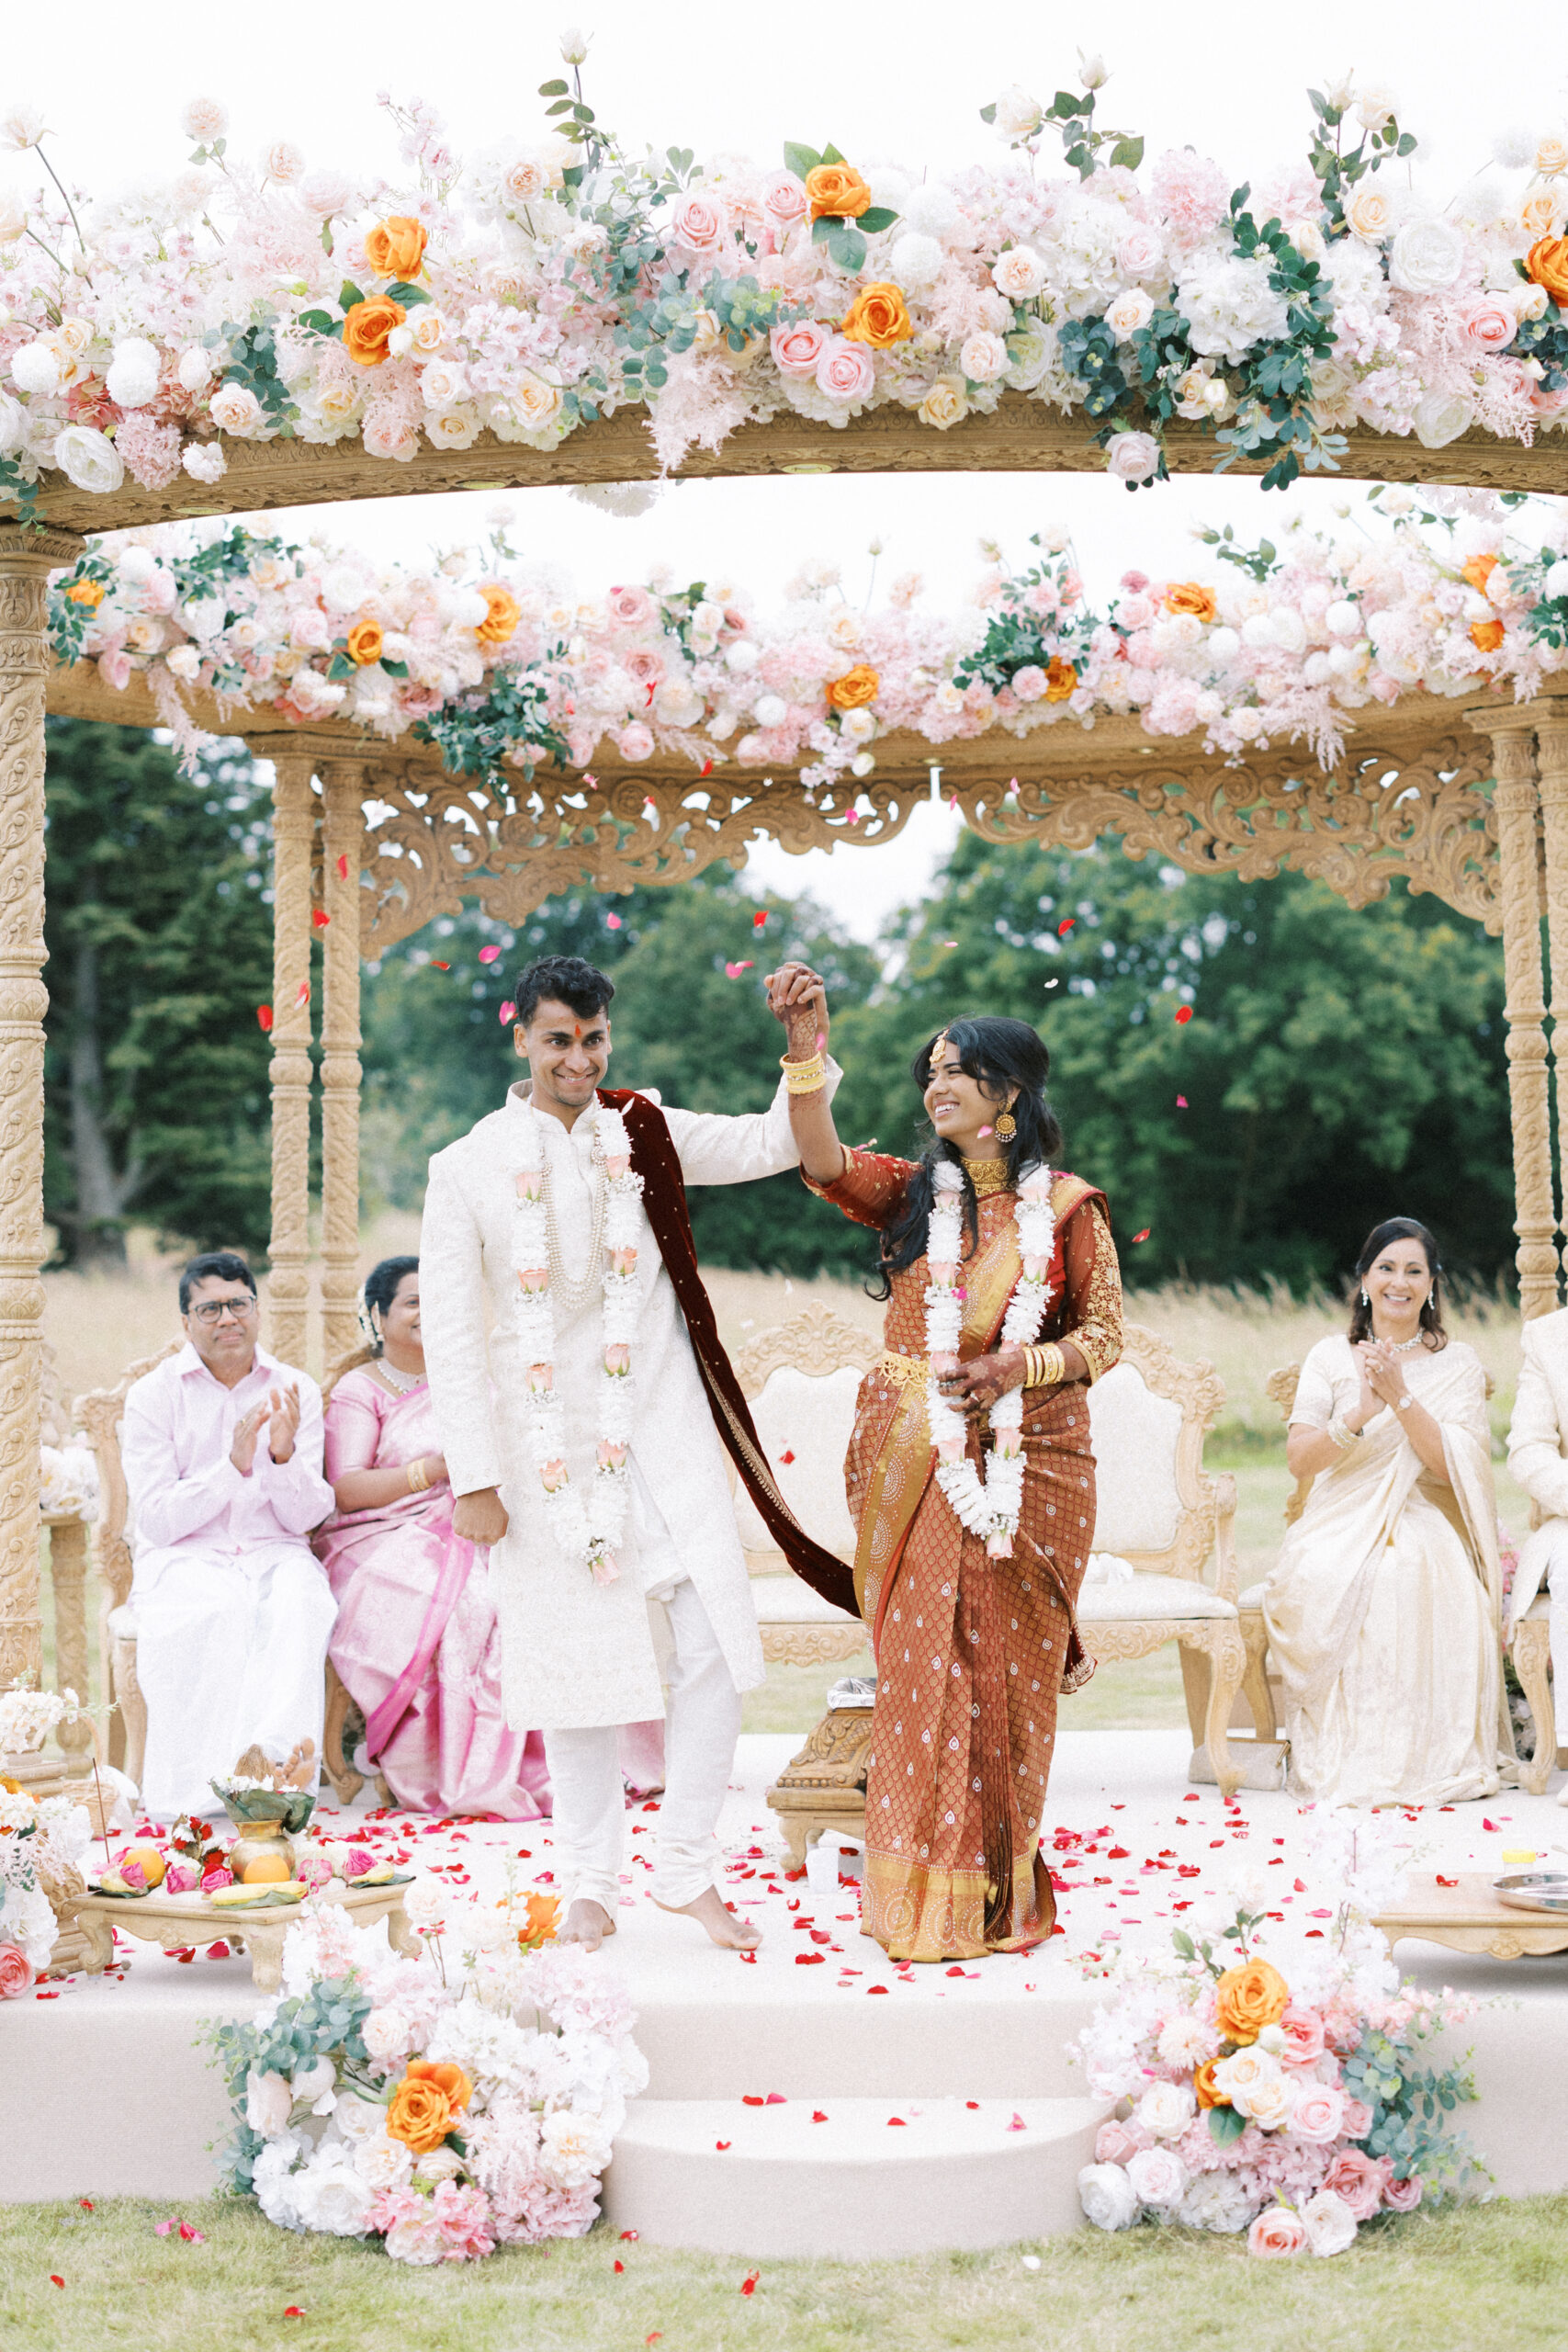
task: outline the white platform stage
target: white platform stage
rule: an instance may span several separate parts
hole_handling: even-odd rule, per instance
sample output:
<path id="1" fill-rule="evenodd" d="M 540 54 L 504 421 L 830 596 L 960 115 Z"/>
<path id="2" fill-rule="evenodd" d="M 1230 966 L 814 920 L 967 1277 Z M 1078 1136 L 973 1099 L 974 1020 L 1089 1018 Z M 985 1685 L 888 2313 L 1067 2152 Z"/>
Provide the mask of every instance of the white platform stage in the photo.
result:
<path id="1" fill-rule="evenodd" d="M 607 1961 L 632 1986 L 651 2075 L 605 2178 L 606 2218 L 651 2240 L 754 2256 L 893 2254 L 1035 2238 L 1079 2225 L 1074 2181 L 1101 2113 L 1065 2051 L 1098 1996 L 1073 1959 L 1168 1936 L 1185 1905 L 1248 1868 L 1278 1890 L 1281 1965 L 1295 1936 L 1327 1930 L 1335 1892 L 1307 1877 L 1301 1820 L 1288 1797 L 1245 1792 L 1234 1808 L 1184 1779 L 1190 1745 L 1182 1733 L 1064 1733 L 1050 1788 L 1051 1822 L 1083 1838 L 1076 1861 L 1058 1855 L 1060 1934 L 1035 1952 L 950 1967 L 897 1968 L 859 1931 L 856 1887 L 823 1902 L 787 1868 L 763 1792 L 799 1741 L 773 1736 L 744 1738 L 724 1827 L 729 1897 L 764 1928 L 755 1961 L 722 1952 L 648 1900 L 642 1856 L 656 1815 L 634 1804 L 631 1867 Z M 209 2191 L 229 2115 L 220 2082 L 197 2038 L 204 2021 L 247 2014 L 260 2004 L 243 1958 L 178 1960 L 134 1942 L 111 1977 L 68 1979 L 0 2008 L 11 2130 L 0 2146 L 0 2200 L 138 2194 L 177 2202 Z M 1473 1959 L 1411 1939 L 1397 1950 L 1407 1975 L 1490 1999 L 1468 2028 L 1482 2099 L 1460 2117 L 1506 2194 L 1568 2188 L 1568 1954 L 1509 1962 Z M 370 1816 L 361 1801 L 354 1826 L 466 1897 L 499 1890 L 507 1857 L 525 1883 L 552 1871 L 550 1825 L 428 1824 L 417 1815 Z M 1418 1817 L 1411 1885 L 1467 1870 L 1500 1873 L 1504 1849 L 1568 1849 L 1568 1817 L 1551 1800 L 1506 1792 L 1495 1801 Z"/>

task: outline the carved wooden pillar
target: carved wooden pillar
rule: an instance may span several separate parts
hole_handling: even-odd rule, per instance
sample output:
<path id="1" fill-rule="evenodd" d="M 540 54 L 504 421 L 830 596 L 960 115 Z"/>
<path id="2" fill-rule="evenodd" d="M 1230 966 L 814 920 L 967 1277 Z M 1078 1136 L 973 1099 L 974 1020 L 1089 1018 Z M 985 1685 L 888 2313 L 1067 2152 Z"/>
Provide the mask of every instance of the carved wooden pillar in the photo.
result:
<path id="1" fill-rule="evenodd" d="M 50 1521 L 51 1576 L 54 1605 L 55 1687 L 60 1690 L 73 1690 L 85 1705 L 89 1698 L 90 1665 L 85 1590 L 88 1553 L 87 1525 L 80 1520 L 54 1519 Z M 91 1720 L 84 1718 L 73 1724 L 60 1724 L 54 1734 L 57 1745 L 67 1756 L 69 1771 L 79 1776 L 88 1771 L 94 1736 Z"/>
<path id="2" fill-rule="evenodd" d="M 1551 715 L 1535 727 L 1536 760 L 1542 821 L 1551 993 L 1552 1070 L 1557 1148 L 1557 1197 L 1568 1226 L 1568 712 L 1548 705 Z M 1563 1263 L 1568 1270 L 1568 1243 L 1565 1239 Z M 1538 702 L 1531 709 L 1538 712 L 1544 707 Z"/>
<path id="3" fill-rule="evenodd" d="M 323 910 L 329 919 L 323 936 L 321 1256 L 321 1293 L 324 1326 L 324 1361 L 327 1367 L 355 1345 L 359 1215 L 360 992 L 364 765 L 358 761 L 337 760 L 323 764 Z"/>
<path id="4" fill-rule="evenodd" d="M 1470 724 L 1492 738 L 1495 758 L 1494 804 L 1497 816 L 1506 986 L 1507 1056 L 1515 1171 L 1517 1252 L 1522 1317 L 1528 1319 L 1557 1307 L 1555 1223 L 1540 937 L 1541 888 L 1532 716 L 1527 706 L 1502 712 L 1472 715 Z"/>
<path id="5" fill-rule="evenodd" d="M 272 1219 L 267 1346 L 279 1360 L 303 1369 L 306 1363 L 310 1291 L 309 1185 L 312 1027 L 310 997 L 311 943 L 311 868 L 316 802 L 312 787 L 315 756 L 292 746 L 274 757 L 274 948 L 272 1091 Z"/>
<path id="6" fill-rule="evenodd" d="M 42 982 L 45 838 L 45 692 L 51 658 L 46 631 L 45 589 L 49 571 L 75 560 L 83 543 L 74 534 L 51 528 L 31 531 L 0 523 L 0 1686 L 41 1668 L 39 1491 L 43 1234 L 43 1017 L 49 999 Z"/>

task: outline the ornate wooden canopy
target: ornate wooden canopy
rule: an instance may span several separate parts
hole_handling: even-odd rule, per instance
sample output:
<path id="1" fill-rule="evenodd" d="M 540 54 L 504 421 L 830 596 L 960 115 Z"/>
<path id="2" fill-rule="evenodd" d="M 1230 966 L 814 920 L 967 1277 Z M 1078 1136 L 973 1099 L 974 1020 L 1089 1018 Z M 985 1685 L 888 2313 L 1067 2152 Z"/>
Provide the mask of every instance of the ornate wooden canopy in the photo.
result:
<path id="1" fill-rule="evenodd" d="M 203 485 L 183 473 L 164 492 L 143 491 L 130 476 L 113 494 L 84 492 L 52 474 L 38 503 L 41 518 L 83 532 L 121 529 L 179 519 L 467 490 L 656 480 L 661 471 L 642 409 L 629 408 L 579 429 L 555 449 L 542 453 L 482 434 L 467 451 L 450 452 L 422 446 L 413 459 L 401 464 L 369 457 L 356 438 L 325 446 L 295 439 L 223 442 L 229 470 L 216 484 Z M 679 479 L 834 472 L 1102 472 L 1104 461 L 1078 413 L 1068 415 L 1019 394 L 1009 394 L 992 414 L 973 413 L 941 432 L 895 406 L 868 411 L 837 429 L 791 413 L 736 429 L 716 450 L 694 449 L 676 471 Z M 1568 494 L 1568 435 L 1547 434 L 1529 447 L 1473 428 L 1434 453 L 1413 437 L 1388 436 L 1358 426 L 1348 433 L 1339 472 L 1347 480 L 1447 483 Z M 1167 428 L 1168 462 L 1176 472 L 1212 473 L 1220 453 L 1212 434 L 1177 421 Z M 1242 459 L 1234 471 L 1258 474 L 1269 461 Z"/>

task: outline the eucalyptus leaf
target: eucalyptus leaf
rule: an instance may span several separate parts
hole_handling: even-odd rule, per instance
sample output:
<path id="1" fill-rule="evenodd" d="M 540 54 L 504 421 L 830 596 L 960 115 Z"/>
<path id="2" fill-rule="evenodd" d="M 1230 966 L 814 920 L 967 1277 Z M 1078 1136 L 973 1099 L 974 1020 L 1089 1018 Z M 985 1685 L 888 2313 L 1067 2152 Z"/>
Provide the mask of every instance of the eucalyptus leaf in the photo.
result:
<path id="1" fill-rule="evenodd" d="M 802 144 L 785 141 L 783 152 L 786 169 L 804 181 L 809 173 L 819 166 L 825 158 L 816 151 Z"/>

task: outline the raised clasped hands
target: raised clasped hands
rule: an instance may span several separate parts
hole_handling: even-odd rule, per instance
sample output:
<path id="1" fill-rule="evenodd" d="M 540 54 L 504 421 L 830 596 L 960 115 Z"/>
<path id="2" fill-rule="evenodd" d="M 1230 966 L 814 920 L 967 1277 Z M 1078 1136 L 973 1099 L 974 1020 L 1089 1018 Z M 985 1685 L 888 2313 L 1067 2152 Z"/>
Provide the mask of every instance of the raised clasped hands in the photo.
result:
<path id="1" fill-rule="evenodd" d="M 1358 1419 L 1363 1423 L 1384 1407 L 1394 1407 L 1405 1391 L 1405 1376 L 1400 1358 L 1388 1343 L 1372 1340 L 1358 1343 L 1357 1352 L 1362 1389 L 1357 1404 Z"/>
<path id="2" fill-rule="evenodd" d="M 769 1009 L 786 1029 L 788 1056 L 794 1060 L 808 1060 L 814 1052 L 826 1048 L 829 1027 L 829 1017 L 824 981 L 811 967 L 798 961 L 787 961 L 764 978 Z"/>

